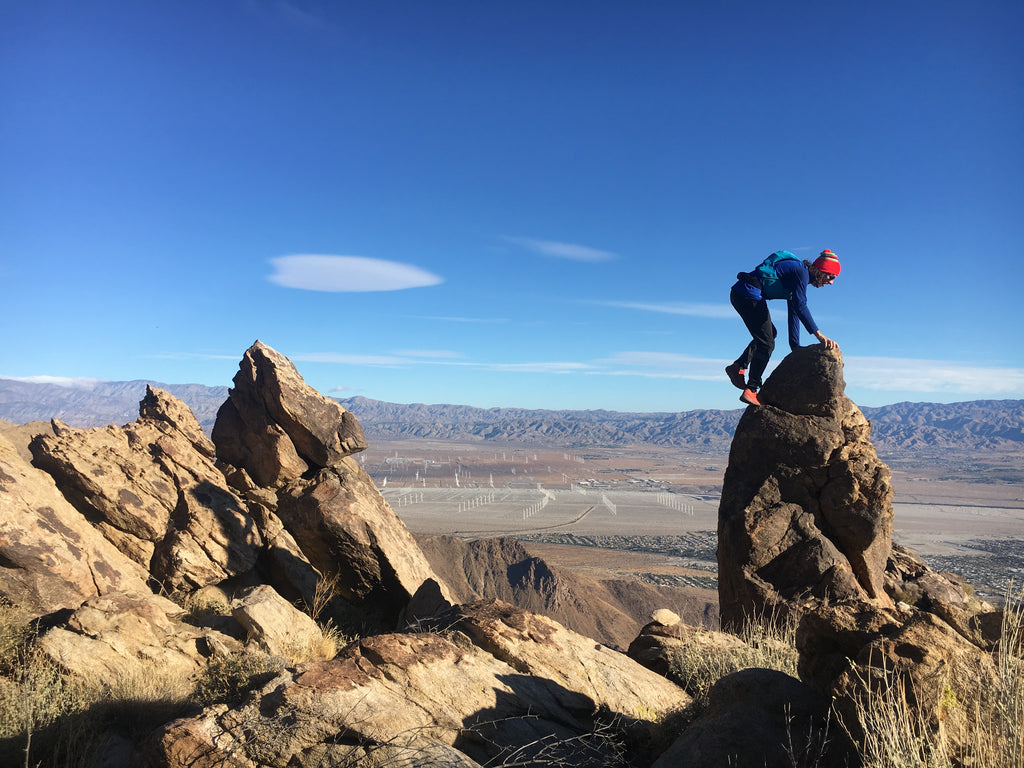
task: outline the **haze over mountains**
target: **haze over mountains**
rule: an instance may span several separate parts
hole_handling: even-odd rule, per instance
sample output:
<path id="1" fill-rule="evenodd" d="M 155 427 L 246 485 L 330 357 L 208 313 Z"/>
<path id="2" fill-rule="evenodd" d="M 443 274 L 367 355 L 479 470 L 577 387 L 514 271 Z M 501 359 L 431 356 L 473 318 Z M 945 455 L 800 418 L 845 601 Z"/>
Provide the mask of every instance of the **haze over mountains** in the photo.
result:
<path id="1" fill-rule="evenodd" d="M 485 409 L 451 404 L 395 404 L 359 397 L 336 400 L 359 419 L 370 440 L 430 439 L 457 442 L 495 441 L 504 443 L 578 447 L 650 444 L 726 453 L 742 410 L 698 410 L 675 413 L 633 413 L 599 410 L 583 411 L 500 408 Z M 1024 400 L 984 400 L 949 404 L 904 402 L 876 408 L 861 408 L 874 427 L 873 442 L 888 451 L 944 449 L 983 453 L 1024 450 Z M 134 420 L 148 383 L 166 390 L 187 403 L 207 432 L 212 428 L 218 410 L 227 397 L 229 388 L 191 384 L 177 385 L 143 381 L 105 382 L 73 387 L 0 378 L 0 419 L 17 424 L 57 418 L 74 427 L 121 425 Z"/>

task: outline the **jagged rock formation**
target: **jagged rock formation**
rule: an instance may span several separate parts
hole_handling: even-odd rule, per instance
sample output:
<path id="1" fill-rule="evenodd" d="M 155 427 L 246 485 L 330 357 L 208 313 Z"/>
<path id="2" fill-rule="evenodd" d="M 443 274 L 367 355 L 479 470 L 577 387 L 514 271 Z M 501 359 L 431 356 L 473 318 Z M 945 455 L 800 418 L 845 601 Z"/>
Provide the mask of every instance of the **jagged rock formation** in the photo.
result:
<path id="1" fill-rule="evenodd" d="M 228 764 L 248 768 L 263 765 L 496 765 L 515 756 L 516 764 L 604 765 L 608 747 L 595 730 L 602 725 L 633 731 L 637 752 L 643 750 L 644 723 L 689 703 L 689 697 L 675 685 L 618 654 L 543 618 L 495 600 L 455 608 L 429 622 L 438 631 L 380 635 L 359 640 L 333 660 L 305 664 L 281 673 L 238 709 L 209 708 L 199 716 L 168 723 L 151 741 L 143 764 L 150 768 Z"/>
<path id="2" fill-rule="evenodd" d="M 166 674 L 169 684 L 189 686 L 212 660 L 248 649 L 294 664 L 237 708 L 214 704 L 200 714 L 166 725 L 143 752 L 134 755 L 121 744 L 109 765 L 312 765 L 348 757 L 413 759 L 410 765 L 445 764 L 471 766 L 509 757 L 568 760 L 578 766 L 602 763 L 611 742 L 602 732 L 643 743 L 658 717 L 689 702 L 686 692 L 622 654 L 533 613 L 494 600 L 454 607 L 454 594 L 351 455 L 366 446 L 361 427 L 351 414 L 306 386 L 288 360 L 259 342 L 246 352 L 210 439 L 187 407 L 164 391 L 148 387 L 136 421 L 121 427 L 74 429 L 56 419 L 30 439 L 31 465 L 11 442 L 0 437 L 0 598 L 16 601 L 38 617 L 38 649 L 68 672 L 117 685 L 118 675 Z M 362 637 L 334 660 L 323 655 L 322 631 L 293 602 Z M 521 595 L 555 585 L 549 598 L 569 599 L 542 561 L 525 557 Z M 220 612 L 185 611 L 208 602 L 223 604 Z M 481 571 L 496 576 L 501 567 L 494 563 Z M 0 742 L 0 762 L 12 745 Z M 499 589 L 499 579 L 479 589 Z"/>
<path id="3" fill-rule="evenodd" d="M 87 599 L 101 594 L 143 586 L 148 572 L 95 530 L 59 491 L 52 478 L 31 466 L 8 440 L 0 434 L 0 595 L 37 615 L 79 605 Z"/>
<path id="4" fill-rule="evenodd" d="M 971 713 L 943 705 L 947 692 L 991 679 L 999 615 L 971 598 L 958 578 L 933 572 L 913 553 L 893 545 L 890 476 L 870 445 L 871 424 L 845 395 L 839 354 L 812 347 L 788 356 L 762 389 L 763 408 L 744 412 L 733 443 L 719 517 L 722 621 L 736 629 L 756 613 L 798 617 L 801 680 L 757 671 L 723 677 L 698 709 L 690 712 L 676 743 L 667 714 L 689 704 L 689 694 L 657 672 L 683 631 L 665 610 L 632 646 L 633 659 L 536 613 L 494 599 L 468 602 L 478 591 L 508 591 L 523 602 L 579 617 L 588 605 L 538 559 L 520 556 L 498 541 L 449 550 L 450 568 L 436 569 L 351 455 L 366 446 L 361 427 L 351 413 L 307 387 L 287 359 L 259 342 L 247 351 L 209 439 L 190 410 L 166 392 L 149 387 L 134 424 L 79 431 L 55 420 L 28 445 L 32 459 L 0 436 L 0 597 L 19 602 L 39 617 L 37 646 L 64 669 L 114 682 L 125 666 L 153 664 L 176 679 L 190 679 L 212 658 L 250 647 L 290 657 L 241 702 L 216 704 L 162 726 L 135 755 L 122 749 L 106 765 L 161 767 L 368 764 L 481 766 L 509 762 L 595 767 L 626 750 L 633 765 L 787 765 L 776 747 L 786 731 L 785 707 L 815 734 L 831 699 L 855 736 L 854 706 L 865 692 L 896 677 L 907 682 L 910 701 L 934 729 L 946 729 Z M 293 654 L 296 644 L 316 644 L 318 630 L 309 615 L 315 603 L 322 615 L 362 635 L 334 658 Z M 227 613 L 205 618 L 177 607 L 198 597 L 222 599 Z M 597 632 L 611 632 L 615 621 L 592 618 Z"/>
<path id="5" fill-rule="evenodd" d="M 195 418 L 183 404 L 162 391 L 150 389 L 140 405 L 140 417 L 133 425 L 78 431 L 54 420 L 54 436 L 38 435 L 30 445 L 34 465 L 51 475 L 63 494 L 105 538 L 147 570 L 151 578 L 170 594 L 185 592 L 252 571 L 264 543 L 246 501 L 226 485 L 223 474 L 214 464 L 214 444 L 204 435 Z"/>
<path id="6" fill-rule="evenodd" d="M 840 353 L 807 346 L 787 356 L 764 384 L 760 396 L 766 407 L 748 409 L 737 427 L 726 472 L 719 511 L 718 547 L 720 608 L 723 626 L 737 628 L 749 618 L 795 609 L 800 598 L 843 599 L 856 598 L 891 607 L 892 602 L 883 589 L 884 573 L 892 545 L 892 490 L 889 470 L 878 458 L 870 441 L 870 424 L 845 394 Z"/>
<path id="7" fill-rule="evenodd" d="M 995 675 L 991 650 L 999 634 L 1000 612 L 970 596 L 958 577 L 932 572 L 916 554 L 893 544 L 890 474 L 870 443 L 871 425 L 844 392 L 841 353 L 808 346 L 787 356 L 761 389 L 762 408 L 749 408 L 738 425 L 725 478 L 719 515 L 719 595 L 723 627 L 738 629 L 756 617 L 797 619 L 800 678 L 834 700 L 848 730 L 857 736 L 856 704 L 869 692 L 899 680 L 923 721 L 950 741 L 969 735 L 969 728 L 953 728 L 954 721 L 968 716 L 963 706 L 954 714 L 942 705 L 945 696 L 974 697 Z"/>
<path id="8" fill-rule="evenodd" d="M 335 402 L 319 394 L 305 383 L 289 360 L 258 340 L 244 355 L 227 401 L 220 408 L 212 435 L 220 460 L 247 472 L 258 485 L 269 488 L 280 487 L 314 469 L 330 468 L 341 464 L 343 459 L 365 449 L 367 445 L 361 426 L 354 416 Z"/>
<path id="9" fill-rule="evenodd" d="M 105 552 L 88 584 L 79 576 L 75 596 L 35 601 L 39 611 L 77 605 L 82 599 L 120 589 L 135 591 L 149 586 L 178 597 L 209 585 L 230 582 L 236 586 L 267 582 L 284 596 L 311 604 L 318 581 L 331 580 L 337 592 L 327 615 L 362 628 L 394 629 L 403 618 L 407 602 L 425 580 L 438 581 L 409 533 L 350 454 L 366 447 L 360 425 L 350 413 L 304 384 L 291 362 L 259 341 L 245 353 L 228 400 L 222 406 L 212 441 L 186 406 L 165 392 L 150 388 L 141 403 L 139 420 L 123 427 L 76 430 L 54 419 L 50 433 L 37 435 L 29 445 L 34 465 L 46 475 L 20 464 L 21 484 L 54 497 L 53 503 L 28 501 L 36 510 L 53 509 L 71 522 L 51 522 L 42 536 L 54 537 L 53 530 L 66 530 L 63 541 L 85 542 Z M 18 540 L 0 541 L 5 561 L 26 560 L 32 547 L 22 526 L 16 525 Z M 40 557 L 12 570 L 12 579 L 26 580 L 30 564 L 37 580 L 47 558 Z M 17 590 L 0 582 L 0 591 L 23 604 L 31 603 L 28 588 Z M 13 450 L 2 455 L 12 468 L 20 458 Z M 127 570 L 136 582 L 114 579 Z M 2 497 L 5 505 L 17 498 L 9 492 Z M 15 481 L 20 474 L 12 469 L 5 476 Z M 65 570 L 76 558 L 61 559 Z M 125 555 L 139 567 L 125 565 Z"/>

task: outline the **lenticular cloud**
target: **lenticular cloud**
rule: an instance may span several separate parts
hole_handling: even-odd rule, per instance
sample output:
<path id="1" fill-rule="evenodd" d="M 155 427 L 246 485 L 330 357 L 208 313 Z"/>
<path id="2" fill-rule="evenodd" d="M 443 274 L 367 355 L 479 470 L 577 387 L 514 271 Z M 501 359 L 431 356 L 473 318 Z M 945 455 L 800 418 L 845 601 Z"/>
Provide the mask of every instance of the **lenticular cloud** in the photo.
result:
<path id="1" fill-rule="evenodd" d="M 387 291 L 435 285 L 442 282 L 442 278 L 412 265 L 384 260 L 354 256 L 312 255 L 288 255 L 270 259 L 276 271 L 268 279 L 272 282 L 283 287 L 330 292 L 354 292 Z"/>

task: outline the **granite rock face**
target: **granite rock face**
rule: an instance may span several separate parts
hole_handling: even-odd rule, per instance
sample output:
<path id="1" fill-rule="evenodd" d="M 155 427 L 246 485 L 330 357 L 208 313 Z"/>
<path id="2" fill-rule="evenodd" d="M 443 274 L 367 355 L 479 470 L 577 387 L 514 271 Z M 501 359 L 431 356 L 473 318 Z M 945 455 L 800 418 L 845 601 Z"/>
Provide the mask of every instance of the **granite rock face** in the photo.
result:
<path id="1" fill-rule="evenodd" d="M 691 698 L 675 685 L 627 658 L 538 615 L 530 614 L 500 601 L 484 601 L 455 608 L 450 614 L 437 617 L 437 631 L 379 635 L 354 642 L 333 660 L 309 663 L 282 672 L 237 709 L 208 708 L 200 715 L 171 722 L 153 736 L 139 764 L 165 768 L 201 765 L 363 765 L 460 766 L 513 764 L 583 766 L 613 765 L 608 741 L 595 735 L 600 723 L 636 723 L 657 718 L 688 704 Z"/>
<path id="2" fill-rule="evenodd" d="M 336 402 L 321 395 L 304 382 L 290 360 L 258 340 L 244 355 L 228 399 L 221 407 L 212 433 L 218 456 L 222 461 L 247 471 L 259 485 L 266 487 L 280 486 L 310 471 L 337 466 L 343 459 L 368 448 L 359 420 Z"/>
<path id="3" fill-rule="evenodd" d="M 904 692 L 916 719 L 955 750 L 966 748 L 972 732 L 969 707 L 950 708 L 948 701 L 976 700 L 993 687 L 996 673 L 992 651 L 998 644 L 1001 612 L 974 598 L 960 577 L 932 571 L 918 555 L 892 542 L 893 520 L 891 474 L 870 443 L 871 425 L 844 392 L 841 353 L 808 346 L 793 352 L 780 363 L 760 392 L 761 408 L 749 407 L 740 419 L 730 454 L 719 512 L 719 596 L 723 627 L 739 632 L 751 620 L 796 621 L 800 680 L 831 699 L 844 727 L 856 740 L 864 735 L 856 713 L 872 695 L 895 688 Z"/>
<path id="4" fill-rule="evenodd" d="M 356 417 L 305 384 L 290 360 L 258 341 L 245 354 L 210 440 L 186 405 L 164 391 L 148 387 L 135 422 L 121 426 L 76 430 L 55 419 L 22 447 L 0 441 L 0 595 L 39 615 L 62 609 L 76 609 L 87 599 L 114 593 L 158 592 L 181 602 L 197 590 L 221 586 L 228 594 L 264 584 L 291 602 L 312 606 L 318 586 L 330 582 L 335 590 L 321 617 L 375 631 L 393 630 L 406 620 L 410 599 L 427 580 L 439 591 L 440 608 L 448 604 L 448 587 L 436 576 L 410 533 L 351 455 L 367 446 Z M 33 462 L 24 461 L 26 447 Z"/>
<path id="5" fill-rule="evenodd" d="M 12 443 L 0 435 L 0 596 L 36 615 L 46 614 L 63 608 L 78 606 L 87 599 L 109 592 L 142 587 L 148 574 L 145 568 L 124 554 L 93 527 L 60 492 L 52 477 L 31 466 L 18 452 Z"/>
<path id="6" fill-rule="evenodd" d="M 249 512 L 249 504 L 226 484 L 223 473 L 215 466 L 213 443 L 204 435 L 195 418 L 183 404 L 164 391 L 148 388 L 137 422 L 125 426 L 78 430 L 54 422 L 54 436 L 40 435 L 29 444 L 35 466 L 50 474 L 64 495 L 99 532 L 148 571 L 151 579 L 168 594 L 179 594 L 252 571 L 264 542 Z"/>
<path id="7" fill-rule="evenodd" d="M 866 600 L 885 608 L 893 603 L 884 590 L 885 572 L 892 546 L 893 494 L 888 467 L 880 461 L 870 441 L 871 425 L 845 393 L 840 352 L 807 346 L 786 357 L 765 383 L 760 394 L 763 407 L 747 409 L 738 424 L 725 477 L 719 514 L 718 546 L 720 610 L 724 627 L 739 628 L 751 616 L 799 611 L 801 598 Z"/>

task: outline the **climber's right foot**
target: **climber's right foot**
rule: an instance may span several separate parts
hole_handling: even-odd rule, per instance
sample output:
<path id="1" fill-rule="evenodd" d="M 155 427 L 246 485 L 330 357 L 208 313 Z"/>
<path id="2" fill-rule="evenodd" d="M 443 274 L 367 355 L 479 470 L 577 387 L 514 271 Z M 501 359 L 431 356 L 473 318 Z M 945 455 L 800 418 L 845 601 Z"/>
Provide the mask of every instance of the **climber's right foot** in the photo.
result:
<path id="1" fill-rule="evenodd" d="M 745 388 L 739 399 L 743 402 L 755 406 L 760 406 L 761 403 L 756 392 L 748 388 Z"/>

